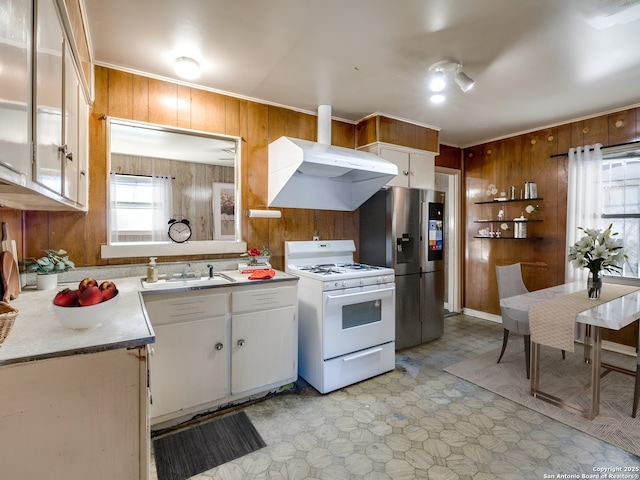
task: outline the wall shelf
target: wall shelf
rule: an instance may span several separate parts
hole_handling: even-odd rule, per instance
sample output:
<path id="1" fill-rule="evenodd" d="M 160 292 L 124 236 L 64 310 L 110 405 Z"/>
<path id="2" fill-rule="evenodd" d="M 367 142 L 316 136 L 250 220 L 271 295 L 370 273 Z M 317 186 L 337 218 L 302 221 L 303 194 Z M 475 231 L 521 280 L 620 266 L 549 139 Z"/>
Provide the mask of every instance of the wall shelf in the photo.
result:
<path id="1" fill-rule="evenodd" d="M 527 237 L 523 238 L 507 237 L 502 236 L 498 237 L 483 236 L 477 235 L 472 238 L 484 239 L 497 240 L 541 240 L 541 238 L 539 237 Z"/>
<path id="2" fill-rule="evenodd" d="M 542 198 L 530 198 L 526 199 L 517 199 L 495 200 L 475 202 L 473 203 L 477 204 L 500 204 L 504 203 L 523 202 L 528 202 L 541 201 L 544 199 Z"/>
<path id="3" fill-rule="evenodd" d="M 525 223 L 536 222 L 540 222 L 544 221 L 541 219 L 537 219 L 517 220 L 487 220 L 481 219 L 479 220 L 474 220 L 475 223 L 514 223 L 521 222 Z"/>

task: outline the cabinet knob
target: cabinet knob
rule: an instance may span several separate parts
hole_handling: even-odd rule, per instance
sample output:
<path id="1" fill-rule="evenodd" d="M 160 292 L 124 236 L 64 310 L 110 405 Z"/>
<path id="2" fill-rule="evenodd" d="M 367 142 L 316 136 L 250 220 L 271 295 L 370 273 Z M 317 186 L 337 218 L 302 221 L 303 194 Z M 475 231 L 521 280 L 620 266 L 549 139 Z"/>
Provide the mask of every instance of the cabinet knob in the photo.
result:
<path id="1" fill-rule="evenodd" d="M 237 345 L 241 347 L 245 345 L 245 341 L 244 339 L 240 339 L 237 341 Z"/>
<path id="2" fill-rule="evenodd" d="M 218 350 L 222 350 L 223 348 L 223 344 L 221 343 L 216 343 L 215 347 L 217 351 Z"/>
<path id="3" fill-rule="evenodd" d="M 408 170 L 404 170 L 403 173 L 406 177 L 407 176 L 409 175 L 409 171 Z"/>

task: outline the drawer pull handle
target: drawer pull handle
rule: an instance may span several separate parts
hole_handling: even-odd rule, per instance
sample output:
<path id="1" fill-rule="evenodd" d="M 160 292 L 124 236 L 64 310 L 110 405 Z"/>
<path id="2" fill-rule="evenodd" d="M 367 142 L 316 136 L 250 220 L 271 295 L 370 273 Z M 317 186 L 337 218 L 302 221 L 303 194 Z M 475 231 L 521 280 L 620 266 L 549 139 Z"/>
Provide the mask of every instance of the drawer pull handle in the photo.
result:
<path id="1" fill-rule="evenodd" d="M 347 357 L 343 359 L 344 362 L 348 362 L 351 361 L 367 356 L 383 351 L 383 348 L 380 347 L 376 348 L 376 349 L 364 352 Z"/>
<path id="2" fill-rule="evenodd" d="M 217 351 L 218 350 L 222 350 L 223 348 L 223 344 L 221 343 L 216 343 L 215 347 Z"/>
<path id="3" fill-rule="evenodd" d="M 237 345 L 240 347 L 244 346 L 245 345 L 245 341 L 244 339 L 240 339 L 237 341 Z"/>

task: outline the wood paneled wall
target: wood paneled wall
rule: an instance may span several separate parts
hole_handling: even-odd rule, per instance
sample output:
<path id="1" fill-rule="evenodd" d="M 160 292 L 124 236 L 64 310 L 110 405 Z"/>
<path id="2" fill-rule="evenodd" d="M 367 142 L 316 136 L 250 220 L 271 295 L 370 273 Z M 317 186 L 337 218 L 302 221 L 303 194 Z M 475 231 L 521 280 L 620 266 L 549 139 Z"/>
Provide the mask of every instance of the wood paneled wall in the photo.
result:
<path id="1" fill-rule="evenodd" d="M 134 120 L 237 136 L 242 138 L 241 178 L 243 211 L 249 208 L 265 208 L 267 201 L 267 152 L 269 143 L 283 135 L 312 140 L 317 139 L 317 116 L 240 99 L 98 66 L 95 72 L 95 99 L 90 118 L 90 189 L 88 213 L 28 211 L 23 213 L 6 209 L 0 214 L 3 220 L 7 218 L 15 237 L 19 239 L 27 256 L 37 256 L 43 248 L 65 248 L 78 266 L 136 263 L 146 262 L 147 258 L 133 258 L 104 260 L 100 258 L 100 245 L 106 243 L 106 179 L 107 145 L 105 116 Z M 358 212 L 342 212 L 300 209 L 282 209 L 282 219 L 252 219 L 242 216 L 244 238 L 250 247 L 268 246 L 271 250 L 273 263 L 276 268 L 283 268 L 284 240 L 310 240 L 317 235 L 321 238 L 358 239 Z M 332 144 L 352 148 L 355 142 L 355 126 L 344 122 L 332 121 Z M 164 257 L 158 261 L 180 261 L 181 257 Z M 27 234 L 23 236 L 22 219 Z M 190 259 L 206 258 L 195 256 Z"/>
<path id="2" fill-rule="evenodd" d="M 376 115 L 368 118 L 360 122 L 356 128 L 356 148 L 378 142 L 393 144 L 411 148 L 433 152 L 439 152 L 439 133 L 437 130 L 405 122 L 380 115 Z"/>
<path id="3" fill-rule="evenodd" d="M 463 153 L 465 192 L 465 218 L 466 242 L 464 307 L 498 315 L 500 311 L 495 271 L 496 266 L 521 262 L 525 284 L 530 291 L 563 283 L 567 266 L 566 229 L 567 175 L 566 154 L 571 147 L 600 143 L 607 146 L 640 140 L 640 107 L 563 125 L 468 148 Z M 486 191 L 489 184 L 495 184 L 499 191 L 509 192 L 509 185 L 516 185 L 518 198 L 525 181 L 532 181 L 537 183 L 540 209 L 538 216 L 543 222 L 528 224 L 527 236 L 541 238 L 537 240 L 478 239 L 473 237 L 487 224 L 474 223 L 478 219 L 494 219 L 503 204 L 479 205 L 474 202 L 489 201 Z M 516 218 L 529 202 L 504 204 L 506 218 Z"/>

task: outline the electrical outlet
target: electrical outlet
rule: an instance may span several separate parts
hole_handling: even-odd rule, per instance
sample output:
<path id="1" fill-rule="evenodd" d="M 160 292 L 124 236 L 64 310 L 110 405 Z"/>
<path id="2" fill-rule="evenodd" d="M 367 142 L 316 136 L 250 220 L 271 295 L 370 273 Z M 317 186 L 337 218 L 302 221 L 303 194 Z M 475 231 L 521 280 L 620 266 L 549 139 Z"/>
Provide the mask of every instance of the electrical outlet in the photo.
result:
<path id="1" fill-rule="evenodd" d="M 318 236 L 313 236 L 313 241 L 319 241 L 320 239 L 320 237 Z"/>

